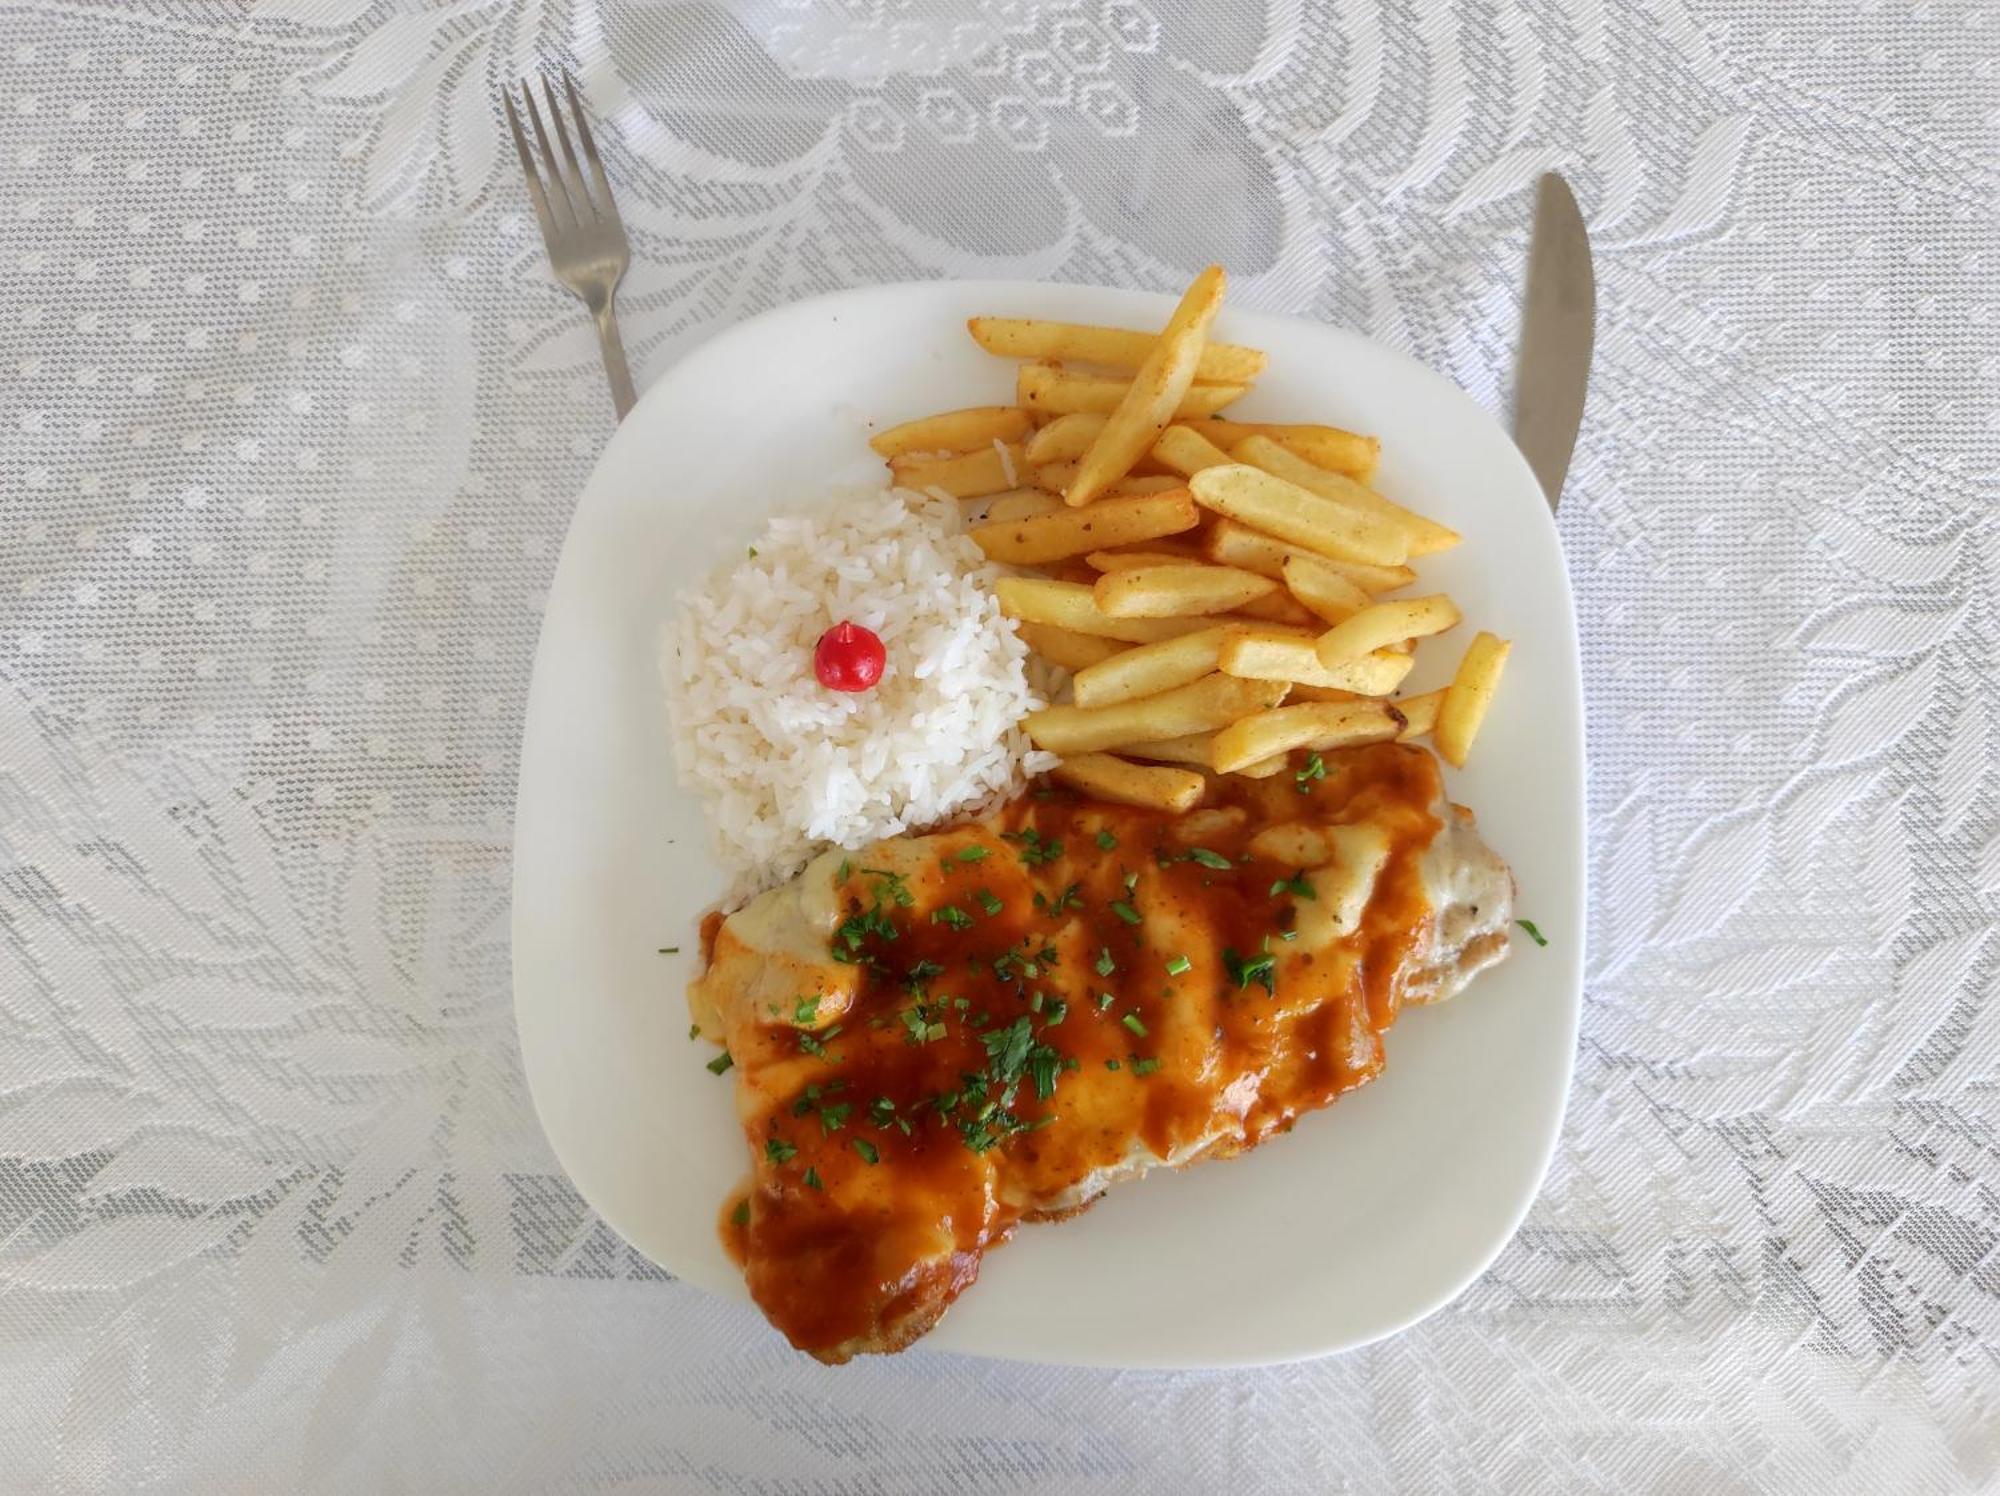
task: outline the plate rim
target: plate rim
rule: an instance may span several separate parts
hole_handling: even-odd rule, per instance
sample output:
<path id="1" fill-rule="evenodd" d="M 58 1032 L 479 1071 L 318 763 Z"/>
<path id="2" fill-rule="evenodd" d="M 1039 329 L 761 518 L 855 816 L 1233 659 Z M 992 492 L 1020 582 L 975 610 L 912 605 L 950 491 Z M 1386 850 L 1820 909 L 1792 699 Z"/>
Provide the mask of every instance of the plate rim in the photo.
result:
<path id="1" fill-rule="evenodd" d="M 519 830 L 529 793 L 538 708 L 548 674 L 549 616 L 580 551 L 574 542 L 581 519 L 615 454 L 646 439 L 636 435 L 689 369 L 769 330 L 773 322 L 909 296 L 980 295 L 1000 305 L 1056 291 L 1100 294 L 1124 308 L 1170 309 L 1175 295 L 1132 288 L 1001 278 L 940 279 L 886 282 L 845 288 L 785 303 L 732 323 L 688 349 L 654 379 L 599 453 L 577 494 L 545 596 L 524 709 L 513 818 L 510 824 L 510 992 L 523 1074 L 541 1132 L 557 1162 L 586 1204 L 634 1250 L 672 1275 L 621 1223 L 622 1207 L 609 1210 L 585 1183 L 596 1171 L 582 1150 L 552 1126 L 540 1051 L 530 1043 L 522 989 L 523 866 Z M 1147 1355 L 1033 1354 L 1010 1347 L 958 1346 L 929 1335 L 912 1349 L 1019 1363 L 1119 1369 L 1240 1369 L 1288 1364 L 1354 1351 L 1399 1334 L 1455 1301 L 1486 1271 L 1514 1238 L 1542 1191 L 1560 1139 L 1574 1078 L 1581 1023 L 1589 876 L 1587 735 L 1574 591 L 1566 564 L 1558 564 L 1567 689 L 1574 702 L 1575 836 L 1563 849 L 1575 870 L 1574 893 L 1564 926 L 1578 935 L 1554 997 L 1562 999 L 1566 1049 L 1559 1085 L 1534 1140 L 1533 1174 L 1505 1214 L 1505 1222 L 1451 1283 L 1394 1322 L 1334 1343 L 1267 1354 Z M 1357 332 L 1295 314 L 1232 306 L 1223 315 L 1228 323 L 1293 325 L 1393 360 L 1502 437 L 1516 478 L 1540 494 L 1531 470 L 1499 423 L 1463 389 L 1413 356 Z M 1553 513 L 1542 504 L 1538 522 L 1560 562 L 1565 560 Z"/>

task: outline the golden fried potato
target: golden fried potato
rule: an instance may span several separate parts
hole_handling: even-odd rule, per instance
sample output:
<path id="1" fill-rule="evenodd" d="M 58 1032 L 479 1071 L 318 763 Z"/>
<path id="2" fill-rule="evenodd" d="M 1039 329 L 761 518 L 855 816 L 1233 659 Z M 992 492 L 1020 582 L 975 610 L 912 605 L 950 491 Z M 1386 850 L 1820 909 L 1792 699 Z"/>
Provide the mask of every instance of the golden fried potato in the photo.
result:
<path id="1" fill-rule="evenodd" d="M 1128 647 L 1120 641 L 1076 632 L 1051 625 L 1017 620 L 1014 625 L 1019 635 L 1032 651 L 1058 666 L 1074 672 L 1099 663 L 1118 654 Z"/>
<path id="2" fill-rule="evenodd" d="M 1511 648 L 1511 642 L 1481 631 L 1468 648 L 1438 710 L 1433 736 L 1440 754 L 1455 767 L 1463 767 L 1476 736 L 1494 696 Z"/>
<path id="3" fill-rule="evenodd" d="M 1149 643 L 1213 626 L 1211 620 L 1198 617 L 1112 617 L 1097 609 L 1092 586 L 1076 581 L 1029 577 L 1002 577 L 993 588 L 1005 616 L 1026 622 L 1045 624 L 1073 632 L 1137 643 Z"/>
<path id="4" fill-rule="evenodd" d="M 982 524 L 968 532 L 989 558 L 1011 565 L 1041 565 L 1109 546 L 1129 545 L 1195 529 L 1200 515 L 1191 496 L 1185 489 L 1106 499 L 1086 509 L 1059 508 L 1057 512 Z"/>
<path id="5" fill-rule="evenodd" d="M 1323 497 L 1378 516 L 1399 527 L 1405 535 L 1408 556 L 1414 557 L 1441 551 L 1459 544 L 1462 537 L 1455 531 L 1388 500 L 1351 477 L 1315 465 L 1266 435 L 1251 435 L 1231 449 L 1234 456 Z"/>
<path id="6" fill-rule="evenodd" d="M 1385 566 L 1400 565 L 1407 556 L 1407 538 L 1400 527 L 1378 515 L 1317 495 L 1253 466 L 1241 464 L 1201 469 L 1188 480 L 1191 491 L 1204 507 L 1321 555 Z"/>
<path id="7" fill-rule="evenodd" d="M 907 422 L 880 432 L 869 441 L 872 448 L 886 459 L 909 455 L 964 453 L 990 445 L 995 440 L 1011 443 L 1023 441 L 1033 428 L 1027 412 L 1011 406 L 988 406 L 946 412 Z"/>
<path id="8" fill-rule="evenodd" d="M 1454 626 L 1461 618 L 1460 610 L 1447 595 L 1440 594 L 1412 599 L 1393 599 L 1377 602 L 1328 629 L 1318 640 L 1315 648 L 1323 665 L 1333 668 L 1409 639 L 1431 636 Z"/>
<path id="9" fill-rule="evenodd" d="M 985 350 L 1000 356 L 1042 361 L 1086 363 L 1118 371 L 1138 371 L 1159 343 L 1159 335 L 1153 332 L 1029 319 L 974 316 L 967 323 L 973 339 Z M 1211 343 L 1200 348 L 1193 378 L 1213 382 L 1249 382 L 1260 376 L 1269 358 L 1262 350 L 1239 345 Z"/>
<path id="10" fill-rule="evenodd" d="M 1315 687 L 1337 689 L 1371 697 L 1386 696 L 1397 688 L 1413 666 L 1412 656 L 1382 652 L 1332 668 L 1321 663 L 1312 638 L 1285 633 L 1244 629 L 1222 644 L 1217 661 L 1222 672 L 1247 678 L 1277 680 Z"/>
<path id="11" fill-rule="evenodd" d="M 1121 750 L 1150 742 L 1213 731 L 1282 701 L 1285 689 L 1282 683 L 1240 680 L 1217 673 L 1161 694 L 1095 708 L 1070 705 L 1052 706 L 1030 714 L 1023 723 L 1031 739 L 1044 750 L 1065 755 Z"/>
<path id="12" fill-rule="evenodd" d="M 1372 595 L 1388 592 L 1413 583 L 1416 573 L 1407 566 L 1378 566 L 1318 555 L 1233 520 L 1220 519 L 1203 531 L 1203 547 L 1208 559 L 1282 580 L 1284 560 L 1295 554 L 1312 555 Z"/>
<path id="13" fill-rule="evenodd" d="M 1225 627 L 1216 627 L 1129 649 L 1078 673 L 1072 682 L 1072 698 L 1077 706 L 1092 707 L 1158 694 L 1216 672 L 1219 647 L 1231 631 Z"/>
<path id="14" fill-rule="evenodd" d="M 1393 739 L 1404 722 L 1399 712 L 1386 702 L 1310 703 L 1267 710 L 1242 719 L 1216 732 L 1212 752 L 1216 771 L 1226 773 L 1296 749 L 1324 750 Z"/>
<path id="15" fill-rule="evenodd" d="M 1272 580 L 1232 568 L 1182 563 L 1120 570 L 1104 574 L 1095 582 L 1094 593 L 1098 609 L 1111 618 L 1154 618 L 1226 613 L 1277 591 Z"/>
<path id="16" fill-rule="evenodd" d="M 900 487 L 919 490 L 937 490 L 962 498 L 980 497 L 1015 488 L 1027 470 L 1020 445 L 1003 443 L 952 457 L 940 458 L 901 456 L 890 460 L 893 482 Z"/>
<path id="17" fill-rule="evenodd" d="M 1100 800 L 1178 813 L 1189 811 L 1200 801 L 1206 789 L 1206 778 L 1195 770 L 1156 765 L 1140 765 L 1106 753 L 1087 753 L 1063 759 L 1052 772 L 1053 778 Z"/>

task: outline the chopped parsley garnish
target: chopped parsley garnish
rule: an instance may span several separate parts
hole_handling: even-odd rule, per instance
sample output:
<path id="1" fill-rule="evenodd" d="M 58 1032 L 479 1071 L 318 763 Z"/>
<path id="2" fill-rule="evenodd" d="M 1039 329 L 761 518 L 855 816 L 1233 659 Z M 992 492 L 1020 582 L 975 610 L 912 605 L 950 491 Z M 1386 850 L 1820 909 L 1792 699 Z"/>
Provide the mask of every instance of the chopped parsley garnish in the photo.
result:
<path id="1" fill-rule="evenodd" d="M 1307 760 L 1304 766 L 1295 772 L 1294 776 L 1297 789 L 1300 794 L 1310 793 L 1310 781 L 1324 779 L 1326 771 L 1324 761 L 1320 754 L 1314 752 Z"/>
<path id="2" fill-rule="evenodd" d="M 799 1047 L 803 1052 L 830 1064 L 834 1062 L 835 1057 L 828 1052 L 827 1045 L 841 1033 L 843 1026 L 837 1023 L 820 1034 L 804 1031 L 798 1032 Z"/>
<path id="3" fill-rule="evenodd" d="M 998 1081 L 1004 1085 L 1019 1079 L 1033 1043 L 1029 1016 L 1023 1015 L 1006 1027 L 987 1031 L 979 1036 L 989 1058 L 989 1067 Z"/>
<path id="4" fill-rule="evenodd" d="M 1120 1061 L 1114 1058 L 1105 1060 L 1104 1064 L 1107 1071 L 1116 1072 L 1122 1069 Z"/>
<path id="5" fill-rule="evenodd" d="M 857 1137 L 852 1140 L 852 1145 L 854 1149 L 866 1163 L 872 1166 L 878 1164 L 880 1159 L 879 1151 L 874 1144 L 863 1138 Z"/>
<path id="6" fill-rule="evenodd" d="M 892 870 L 863 868 L 862 873 L 879 881 L 878 897 L 885 896 L 898 907 L 908 907 L 914 903 L 914 896 L 908 888 L 905 875 Z"/>
<path id="7" fill-rule="evenodd" d="M 1033 899 L 1034 906 L 1039 910 L 1052 915 L 1058 915 L 1068 908 L 1082 905 L 1080 883 L 1070 883 L 1052 903 L 1044 894 L 1037 892 Z"/>
<path id="8" fill-rule="evenodd" d="M 851 963 L 867 939 L 871 936 L 891 942 L 899 937 L 894 924 L 882 907 L 878 900 L 869 910 L 852 915 L 835 929 L 832 950 L 835 959 Z"/>
<path id="9" fill-rule="evenodd" d="M 1550 943 L 1547 939 L 1532 921 L 1525 919 L 1520 919 L 1516 921 L 1539 947 L 1545 947 Z"/>
<path id="10" fill-rule="evenodd" d="M 1098 993 L 1096 1000 L 1096 1005 L 1100 1011 L 1107 1010 L 1115 1000 L 1114 995 L 1107 991 Z"/>
<path id="11" fill-rule="evenodd" d="M 794 1023 L 798 1025 L 807 1025 L 815 1021 L 821 996 L 816 994 L 801 996 L 797 1001 L 794 1014 Z"/>
<path id="12" fill-rule="evenodd" d="M 1128 1030 L 1139 1037 L 1146 1037 L 1149 1031 L 1141 1019 L 1134 1013 L 1129 1012 L 1121 1016 L 1120 1023 Z"/>
<path id="13" fill-rule="evenodd" d="M 726 1050 L 707 1063 L 706 1067 L 710 1073 L 719 1076 L 731 1069 L 734 1063 L 732 1055 Z"/>
<path id="14" fill-rule="evenodd" d="M 1107 829 L 1100 829 L 1095 835 L 1096 845 L 1102 850 L 1114 850 L 1118 844 L 1116 836 Z"/>
<path id="15" fill-rule="evenodd" d="M 775 1165 L 782 1165 L 795 1156 L 798 1150 L 796 1146 L 784 1140 L 774 1137 L 767 1140 L 765 1147 L 765 1155 L 768 1161 Z"/>
<path id="16" fill-rule="evenodd" d="M 1032 868 L 1055 860 L 1062 855 L 1063 846 L 1059 840 L 1045 841 L 1036 829 L 1029 827 L 1018 833 L 1003 833 L 1002 839 L 1019 844 L 1019 857 L 1024 866 Z"/>
<path id="17" fill-rule="evenodd" d="M 1184 860 L 1192 861 L 1204 867 L 1219 870 L 1230 870 L 1233 865 L 1229 858 L 1203 847 L 1194 847 L 1184 854 Z"/>
<path id="18" fill-rule="evenodd" d="M 1245 989 L 1253 982 L 1263 985 L 1268 994 L 1275 994 L 1275 957 L 1265 953 L 1247 961 L 1232 949 L 1226 947 L 1223 953 L 1225 969 L 1240 991 Z"/>
<path id="19" fill-rule="evenodd" d="M 1094 965 L 1095 972 L 1102 977 L 1109 977 L 1116 969 L 1116 964 L 1108 947 L 1103 947 Z"/>
<path id="20" fill-rule="evenodd" d="M 843 859 L 837 870 L 836 881 L 843 883 L 848 880 L 852 870 L 851 860 Z"/>
<path id="21" fill-rule="evenodd" d="M 746 1227 L 749 1223 L 751 1210 L 748 1199 L 738 1201 L 731 1214 L 731 1223 L 738 1228 Z"/>
<path id="22" fill-rule="evenodd" d="M 1153 1074 L 1159 1067 L 1160 1062 L 1156 1057 L 1135 1058 L 1132 1065 L 1136 1074 L 1143 1076 Z"/>
<path id="23" fill-rule="evenodd" d="M 1316 899 L 1316 892 L 1302 869 L 1288 879 L 1281 879 L 1271 884 L 1270 893 L 1273 897 L 1288 891 L 1295 896 L 1308 899 Z"/>
<path id="24" fill-rule="evenodd" d="M 804 1183 L 810 1188 L 817 1190 L 823 1190 L 823 1183 L 815 1167 L 809 1166 L 804 1175 Z"/>
<path id="25" fill-rule="evenodd" d="M 963 848 L 955 854 L 955 860 L 961 863 L 975 863 L 983 860 L 990 855 L 990 849 L 982 845 L 975 845 Z"/>
<path id="26" fill-rule="evenodd" d="M 1045 1026 L 1056 1026 L 1063 1022 L 1068 1010 L 1064 999 L 1051 997 L 1044 1003 L 1043 1012 Z"/>
<path id="27" fill-rule="evenodd" d="M 945 968 L 941 965 L 923 958 L 909 968 L 905 976 L 905 986 L 914 993 L 922 995 L 931 979 L 944 974 Z"/>
<path id="28" fill-rule="evenodd" d="M 681 948 L 677 946 L 670 947 L 658 948 L 658 954 L 679 954 Z"/>
<path id="29" fill-rule="evenodd" d="M 945 1026 L 940 1022 L 933 1021 L 924 1004 L 918 1003 L 900 1011 L 900 1018 L 906 1030 L 906 1040 L 913 1045 L 933 1042 L 945 1036 Z"/>
<path id="30" fill-rule="evenodd" d="M 978 892 L 976 897 L 985 913 L 990 917 L 998 914 L 1004 909 L 1004 903 L 988 889 L 981 888 Z"/>
<path id="31" fill-rule="evenodd" d="M 1028 1055 L 1028 1066 L 1037 1099 L 1048 1100 L 1054 1095 L 1057 1073 L 1062 1058 L 1058 1052 L 1048 1045 L 1035 1045 Z"/>
<path id="32" fill-rule="evenodd" d="M 1123 900 L 1111 902 L 1110 909 L 1118 918 L 1129 925 L 1135 926 L 1141 924 L 1141 917 L 1136 909 L 1129 903 Z"/>
<path id="33" fill-rule="evenodd" d="M 699 1023 L 691 1023 L 688 1033 L 689 1040 L 692 1041 L 700 1037 L 701 1029 Z"/>
<path id="34" fill-rule="evenodd" d="M 1184 974 L 1191 969 L 1192 963 L 1185 955 L 1175 955 L 1166 962 L 1166 969 L 1169 975 L 1177 976 Z"/>
<path id="35" fill-rule="evenodd" d="M 844 1102 L 824 1105 L 820 1109 L 820 1121 L 824 1133 L 830 1134 L 842 1127 L 853 1108 L 852 1103 Z"/>
<path id="36" fill-rule="evenodd" d="M 944 924 L 953 929 L 960 930 L 970 928 L 974 922 L 970 915 L 957 906 L 947 904 L 934 911 L 931 916 L 931 922 L 935 924 Z"/>

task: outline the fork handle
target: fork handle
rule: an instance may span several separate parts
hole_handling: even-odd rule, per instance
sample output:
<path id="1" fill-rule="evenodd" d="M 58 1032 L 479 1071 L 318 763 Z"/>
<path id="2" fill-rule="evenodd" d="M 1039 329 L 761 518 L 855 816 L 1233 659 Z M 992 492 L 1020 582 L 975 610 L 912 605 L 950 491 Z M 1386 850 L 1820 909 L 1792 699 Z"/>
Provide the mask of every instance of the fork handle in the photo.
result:
<path id="1" fill-rule="evenodd" d="M 617 323 L 614 302 L 608 297 L 601 307 L 595 309 L 594 316 L 600 343 L 601 354 L 618 419 L 622 421 L 636 403 L 636 392 Z"/>

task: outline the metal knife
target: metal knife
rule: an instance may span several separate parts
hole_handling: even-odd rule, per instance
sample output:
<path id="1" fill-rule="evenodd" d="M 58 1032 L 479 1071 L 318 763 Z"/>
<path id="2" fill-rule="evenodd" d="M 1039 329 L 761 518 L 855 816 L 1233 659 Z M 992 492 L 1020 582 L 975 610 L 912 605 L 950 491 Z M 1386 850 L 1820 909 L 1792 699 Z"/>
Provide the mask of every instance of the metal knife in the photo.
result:
<path id="1" fill-rule="evenodd" d="M 1583 412 L 1594 338 L 1594 277 L 1587 231 L 1570 189 L 1559 174 L 1546 173 L 1539 180 L 1529 251 L 1514 400 L 1514 440 L 1541 484 L 1552 511 L 1556 509 Z"/>

